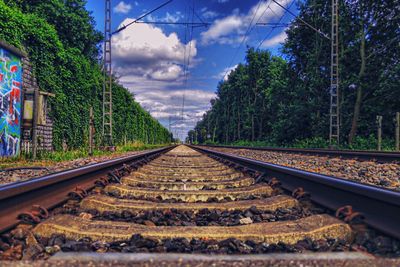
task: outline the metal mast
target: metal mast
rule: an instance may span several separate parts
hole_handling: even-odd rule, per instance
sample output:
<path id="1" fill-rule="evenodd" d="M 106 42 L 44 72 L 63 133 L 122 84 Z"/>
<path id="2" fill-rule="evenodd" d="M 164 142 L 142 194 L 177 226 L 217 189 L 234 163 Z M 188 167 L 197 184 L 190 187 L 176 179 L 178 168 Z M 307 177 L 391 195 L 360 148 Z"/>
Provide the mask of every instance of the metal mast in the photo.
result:
<path id="1" fill-rule="evenodd" d="M 104 34 L 105 38 L 104 45 L 104 55 L 103 59 L 104 63 L 104 73 L 103 96 L 103 146 L 112 146 L 112 83 L 112 71 L 111 62 L 112 64 L 111 55 L 111 40 L 112 36 L 111 27 L 111 0 L 105 0 L 105 30 Z"/>
<path id="2" fill-rule="evenodd" d="M 339 78 L 338 39 L 338 0 L 332 0 L 332 13 L 331 46 L 331 74 L 330 97 L 330 133 L 329 137 L 330 145 L 339 144 L 340 125 L 339 116 Z"/>

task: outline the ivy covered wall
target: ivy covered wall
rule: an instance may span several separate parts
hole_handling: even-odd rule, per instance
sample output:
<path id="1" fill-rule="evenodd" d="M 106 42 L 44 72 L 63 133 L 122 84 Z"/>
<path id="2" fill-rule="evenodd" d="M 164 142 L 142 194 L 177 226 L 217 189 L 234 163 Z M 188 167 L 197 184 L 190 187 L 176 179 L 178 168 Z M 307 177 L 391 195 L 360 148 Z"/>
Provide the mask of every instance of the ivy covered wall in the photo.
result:
<path id="1" fill-rule="evenodd" d="M 86 1 L 80 0 L 45 0 L 41 1 L 27 0 L 10 1 L 0 0 L 0 39 L 27 52 L 33 65 L 40 89 L 56 94 L 55 98 L 49 99 L 52 107 L 51 116 L 54 121 L 54 131 L 53 144 L 56 150 L 61 150 L 64 141 L 70 149 L 86 146 L 88 141 L 89 107 L 94 107 L 96 135 L 95 133 L 96 143 L 99 144 L 101 139 L 102 107 L 102 90 L 103 74 L 97 61 L 98 45 L 102 39 L 102 35 L 94 29 L 93 19 L 85 8 Z M 152 144 L 165 143 L 170 140 L 170 135 L 167 129 L 165 128 L 139 105 L 128 90 L 114 81 L 113 86 L 113 99 L 114 141 L 117 145 L 126 141 L 141 141 Z"/>

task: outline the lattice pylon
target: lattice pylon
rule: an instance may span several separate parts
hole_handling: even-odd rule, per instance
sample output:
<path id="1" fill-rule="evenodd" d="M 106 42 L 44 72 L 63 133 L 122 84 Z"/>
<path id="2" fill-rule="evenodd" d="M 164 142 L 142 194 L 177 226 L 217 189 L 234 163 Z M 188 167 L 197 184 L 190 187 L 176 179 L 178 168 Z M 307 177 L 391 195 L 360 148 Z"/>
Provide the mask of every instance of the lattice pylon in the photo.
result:
<path id="1" fill-rule="evenodd" d="M 338 0 L 332 0 L 332 18 L 331 41 L 331 74 L 330 97 L 330 128 L 329 141 L 332 146 L 336 141 L 336 145 L 340 144 L 339 143 L 340 133 L 340 120 L 339 116 L 340 112 L 339 107 L 339 60 L 338 51 L 339 53 L 338 44 L 338 26 L 339 22 L 338 15 Z"/>
<path id="2" fill-rule="evenodd" d="M 103 69 L 104 73 L 103 94 L 103 145 L 107 146 L 111 146 L 113 142 L 112 139 L 112 83 L 112 65 L 111 40 L 112 36 L 111 27 L 111 0 L 105 0 L 105 18 L 104 45 L 103 49 L 104 54 L 103 59 L 104 68 Z"/>

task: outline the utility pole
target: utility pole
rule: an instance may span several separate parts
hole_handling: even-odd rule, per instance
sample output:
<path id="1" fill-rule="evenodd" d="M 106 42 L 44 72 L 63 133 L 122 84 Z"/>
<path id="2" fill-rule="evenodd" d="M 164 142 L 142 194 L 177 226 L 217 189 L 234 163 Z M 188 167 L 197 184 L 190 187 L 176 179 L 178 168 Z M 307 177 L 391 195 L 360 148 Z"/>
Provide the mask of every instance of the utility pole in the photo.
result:
<path id="1" fill-rule="evenodd" d="M 174 141 L 172 139 L 171 124 L 171 116 L 169 116 L 169 125 L 168 129 L 170 136 L 170 142 Z"/>
<path id="2" fill-rule="evenodd" d="M 112 134 L 112 71 L 112 67 L 111 40 L 112 36 L 111 27 L 111 0 L 105 0 L 105 26 L 104 39 L 105 37 L 104 46 L 104 59 L 103 57 L 104 65 L 104 70 L 103 99 L 103 147 L 110 147 L 113 145 Z"/>
<path id="3" fill-rule="evenodd" d="M 338 48 L 339 42 L 338 38 L 339 24 L 339 0 L 332 0 L 332 4 L 331 6 L 332 10 L 331 29 L 331 37 L 321 31 L 317 28 L 313 26 L 296 15 L 291 11 L 285 7 L 276 0 L 271 1 L 290 14 L 295 17 L 305 25 L 319 34 L 323 37 L 331 41 L 331 68 L 330 101 L 330 119 L 329 142 L 331 148 L 339 145 L 340 131 L 340 122 L 339 115 L 340 117 L 339 102 L 339 59 L 338 54 L 339 50 Z"/>
<path id="4" fill-rule="evenodd" d="M 339 113 L 340 115 L 339 104 L 339 75 L 338 42 L 338 26 L 339 22 L 338 17 L 338 0 L 332 0 L 332 14 L 331 37 L 331 74 L 330 97 L 330 129 L 329 138 L 330 146 L 339 145 L 340 128 Z"/>
<path id="5" fill-rule="evenodd" d="M 396 112 L 395 125 L 396 126 L 395 131 L 395 149 L 396 151 L 400 151 L 400 112 Z"/>
<path id="6" fill-rule="evenodd" d="M 378 138 L 377 143 L 378 143 L 377 146 L 377 150 L 380 151 L 381 151 L 382 135 L 382 121 L 383 117 L 381 116 L 376 116 L 377 130 L 377 140 Z"/>
<path id="7" fill-rule="evenodd" d="M 112 112 L 112 48 L 111 43 L 112 39 L 112 35 L 120 32 L 124 30 L 129 26 L 137 22 L 148 15 L 159 9 L 172 2 L 174 0 L 169 0 L 161 5 L 150 11 L 141 16 L 128 24 L 123 26 L 114 32 L 111 31 L 111 0 L 105 0 L 105 20 L 104 43 L 103 69 L 104 73 L 103 94 L 103 123 L 102 128 L 103 132 L 103 148 L 107 150 L 115 150 L 115 147 L 113 145 L 113 141 Z"/>
<path id="8" fill-rule="evenodd" d="M 89 114 L 89 155 L 92 156 L 93 156 L 94 138 L 94 120 L 93 107 L 90 107 Z"/>

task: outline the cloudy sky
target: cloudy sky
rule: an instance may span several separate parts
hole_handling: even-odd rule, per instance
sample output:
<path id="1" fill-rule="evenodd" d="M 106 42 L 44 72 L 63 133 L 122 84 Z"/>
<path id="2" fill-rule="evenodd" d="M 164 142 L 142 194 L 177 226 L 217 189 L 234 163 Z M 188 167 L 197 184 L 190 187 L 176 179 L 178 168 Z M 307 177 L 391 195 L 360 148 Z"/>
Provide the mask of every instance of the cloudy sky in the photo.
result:
<path id="1" fill-rule="evenodd" d="M 258 1 L 254 0 L 176 0 L 142 20 L 149 22 L 207 22 L 207 26 L 188 27 L 180 25 L 150 24 L 133 24 L 113 37 L 113 72 L 119 79 L 120 83 L 133 92 L 137 101 L 166 127 L 168 127 L 170 118 L 173 125 L 171 131 L 182 140 L 210 106 L 210 100 L 215 97 L 217 85 L 239 62 L 243 62 L 247 45 L 271 50 L 274 54 L 280 54 L 281 43 L 285 40 L 285 27 L 273 27 L 269 25 L 254 25 L 258 23 L 288 23 L 294 18 L 271 0 Z M 112 26 L 115 30 L 166 1 L 164 0 L 127 0 L 123 1 L 112 0 L 113 11 Z M 97 24 L 97 30 L 104 31 L 104 0 L 88 0 L 87 8 L 92 12 Z M 296 14 L 295 0 L 276 0 Z M 183 97 L 184 101 L 184 121 L 181 120 Z"/>

